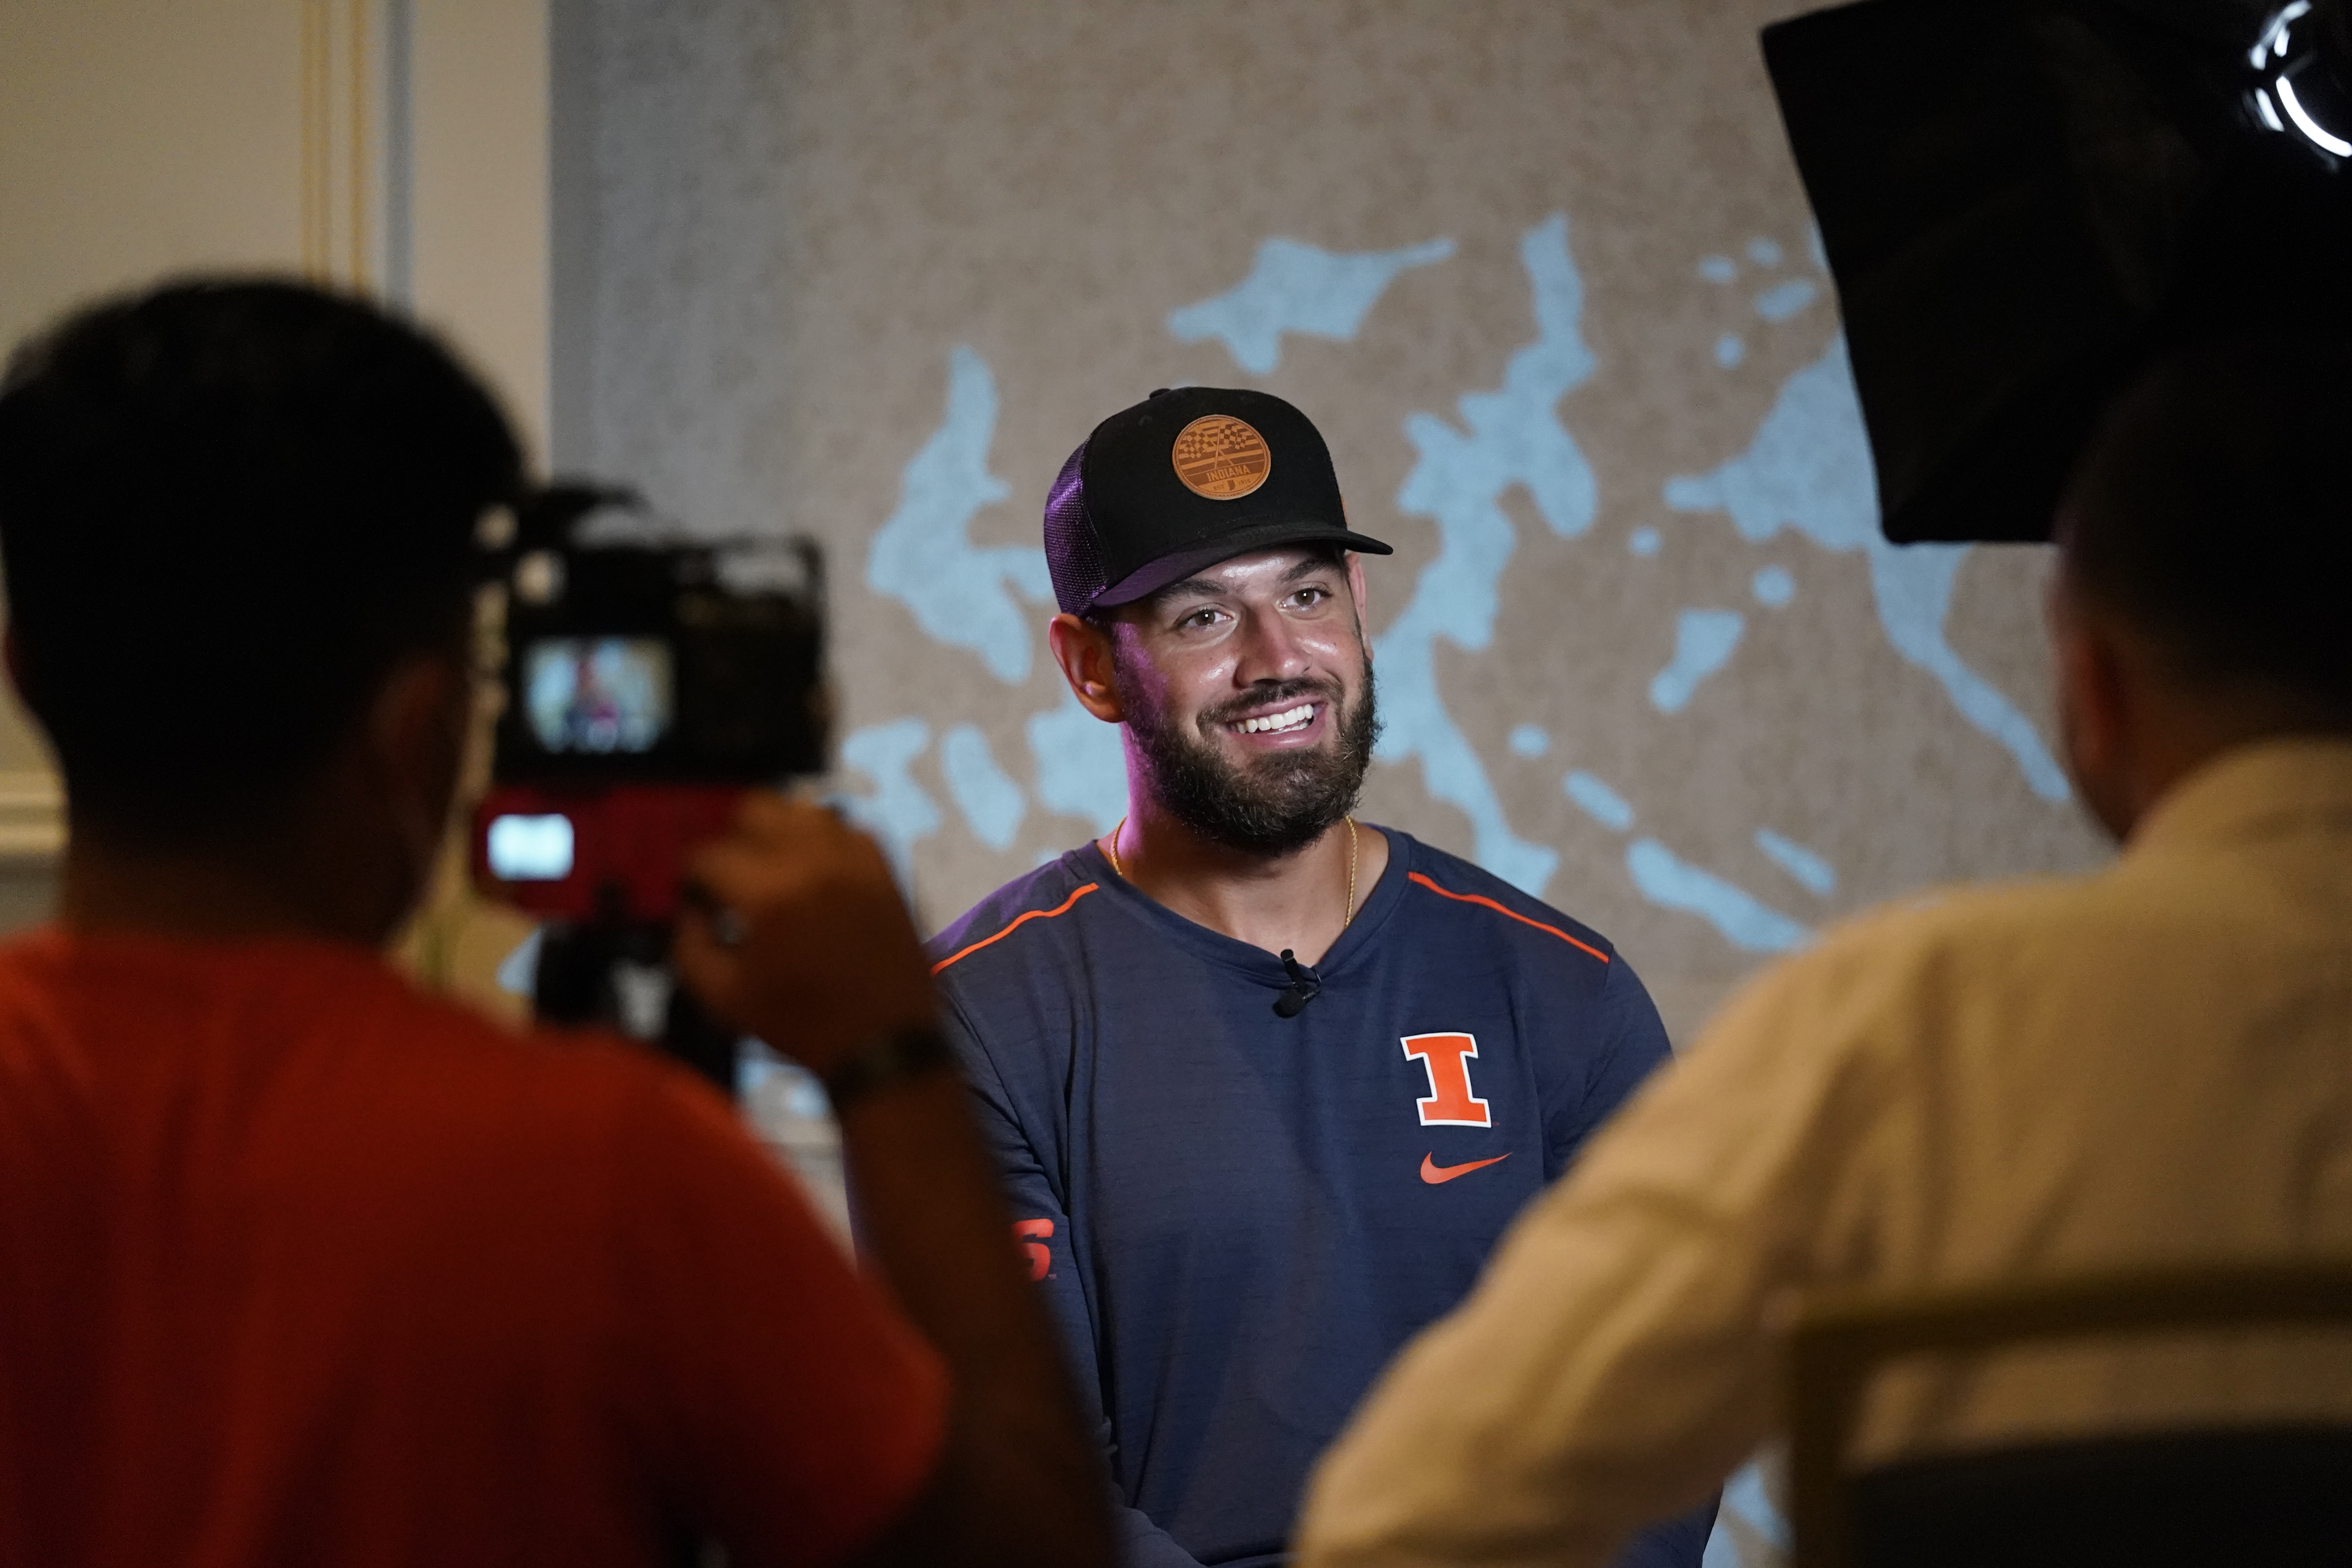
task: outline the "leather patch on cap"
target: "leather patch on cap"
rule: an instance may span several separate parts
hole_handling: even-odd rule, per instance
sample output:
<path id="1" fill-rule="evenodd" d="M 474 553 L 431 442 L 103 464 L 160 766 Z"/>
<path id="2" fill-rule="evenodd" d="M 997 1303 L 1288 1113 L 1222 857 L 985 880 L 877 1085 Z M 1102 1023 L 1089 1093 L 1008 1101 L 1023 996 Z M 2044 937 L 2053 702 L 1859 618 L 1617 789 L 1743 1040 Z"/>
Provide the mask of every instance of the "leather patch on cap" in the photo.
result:
<path id="1" fill-rule="evenodd" d="M 1171 462 L 1181 481 L 1196 494 L 1215 500 L 1240 499 L 1261 488 L 1271 472 L 1271 448 L 1258 431 L 1247 423 L 1230 415 L 1215 414 L 1197 418 L 1180 431 L 1171 449 Z"/>

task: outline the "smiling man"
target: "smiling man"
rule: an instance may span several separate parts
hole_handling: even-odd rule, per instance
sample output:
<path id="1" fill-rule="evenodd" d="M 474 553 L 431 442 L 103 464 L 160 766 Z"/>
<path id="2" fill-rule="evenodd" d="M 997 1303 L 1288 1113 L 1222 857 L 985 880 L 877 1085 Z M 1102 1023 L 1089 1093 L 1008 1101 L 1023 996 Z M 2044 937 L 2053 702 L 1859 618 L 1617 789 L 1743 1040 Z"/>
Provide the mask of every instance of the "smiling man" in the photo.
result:
<path id="1" fill-rule="evenodd" d="M 933 942 L 934 969 L 1011 1195 L 1031 1267 L 1061 1321 L 1124 1504 L 1129 1562 L 1144 1568 L 1280 1563 L 1307 1470 L 1391 1352 L 1464 1295 L 1514 1213 L 1567 1166 L 1586 1137 L 1669 1052 L 1650 997 L 1605 938 L 1464 862 L 1351 816 L 1377 731 L 1360 552 L 1390 547 L 1349 531 L 1323 438 L 1296 407 L 1263 393 L 1193 387 L 1164 392 L 1101 423 L 1061 470 L 1045 504 L 1045 539 L 1060 610 L 1049 628 L 1055 656 L 1078 701 L 1124 731 L 1130 810 L 1117 830 L 997 890 Z M 1696 1564 L 1712 1505 L 1637 1539 L 1627 1563 Z"/>

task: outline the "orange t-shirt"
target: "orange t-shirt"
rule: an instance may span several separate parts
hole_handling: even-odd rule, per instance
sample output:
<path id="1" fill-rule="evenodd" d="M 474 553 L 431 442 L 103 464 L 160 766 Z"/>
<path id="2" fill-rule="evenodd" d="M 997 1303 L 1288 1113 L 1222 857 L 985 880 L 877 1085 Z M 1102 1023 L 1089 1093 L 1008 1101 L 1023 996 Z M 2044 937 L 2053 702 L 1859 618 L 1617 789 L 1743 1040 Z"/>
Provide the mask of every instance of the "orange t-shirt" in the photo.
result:
<path id="1" fill-rule="evenodd" d="M 43 932 L 0 950 L 0 1563 L 16 1564 L 651 1564 L 696 1533 L 726 1541 L 736 1565 L 828 1563 L 860 1548 L 912 1500 L 937 1458 L 948 1393 L 939 1360 L 848 1262 L 723 1100 L 649 1054 L 612 1043 L 518 1035 L 414 991 L 370 952 L 316 942 L 201 943 Z"/>

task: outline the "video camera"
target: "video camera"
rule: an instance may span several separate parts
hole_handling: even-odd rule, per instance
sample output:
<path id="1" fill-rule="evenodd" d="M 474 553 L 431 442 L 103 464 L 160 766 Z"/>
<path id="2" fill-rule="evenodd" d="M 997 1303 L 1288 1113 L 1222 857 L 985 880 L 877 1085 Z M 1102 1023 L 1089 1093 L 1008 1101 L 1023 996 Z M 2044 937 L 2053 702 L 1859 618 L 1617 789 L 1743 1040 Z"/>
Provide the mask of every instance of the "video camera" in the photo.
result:
<path id="1" fill-rule="evenodd" d="M 725 829 L 743 791 L 822 772 L 826 750 L 822 562 L 814 544 L 800 539 L 691 540 L 663 525 L 631 491 L 567 483 L 542 489 L 515 510 L 507 536 L 484 541 L 504 605 L 503 642 L 493 656 L 505 700 L 495 730 L 491 787 L 475 811 L 471 865 L 484 894 L 542 919 L 532 998 L 545 1022 L 608 1024 L 663 1045 L 723 1083 L 731 1081 L 733 1041 L 703 1026 L 667 978 L 668 942 L 683 893 L 680 866 L 689 849 Z"/>

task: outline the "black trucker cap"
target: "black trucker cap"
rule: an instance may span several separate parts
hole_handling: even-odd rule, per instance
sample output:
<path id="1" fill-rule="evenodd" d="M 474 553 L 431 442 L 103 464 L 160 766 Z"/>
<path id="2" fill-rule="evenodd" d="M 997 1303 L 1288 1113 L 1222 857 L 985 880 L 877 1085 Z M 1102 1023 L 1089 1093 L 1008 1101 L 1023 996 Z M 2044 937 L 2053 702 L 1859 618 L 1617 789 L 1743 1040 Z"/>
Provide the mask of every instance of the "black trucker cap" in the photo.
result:
<path id="1" fill-rule="evenodd" d="M 1071 615 L 1132 603 L 1208 565 L 1250 552 L 1288 543 L 1331 542 L 1357 552 L 1391 554 L 1390 545 L 1349 531 L 1330 457 L 1319 433 L 1301 412 L 1279 397 L 1252 390 L 1194 386 L 1164 390 L 1102 422 L 1066 461 L 1049 492 L 1044 516 L 1045 548 L 1059 607 Z"/>

